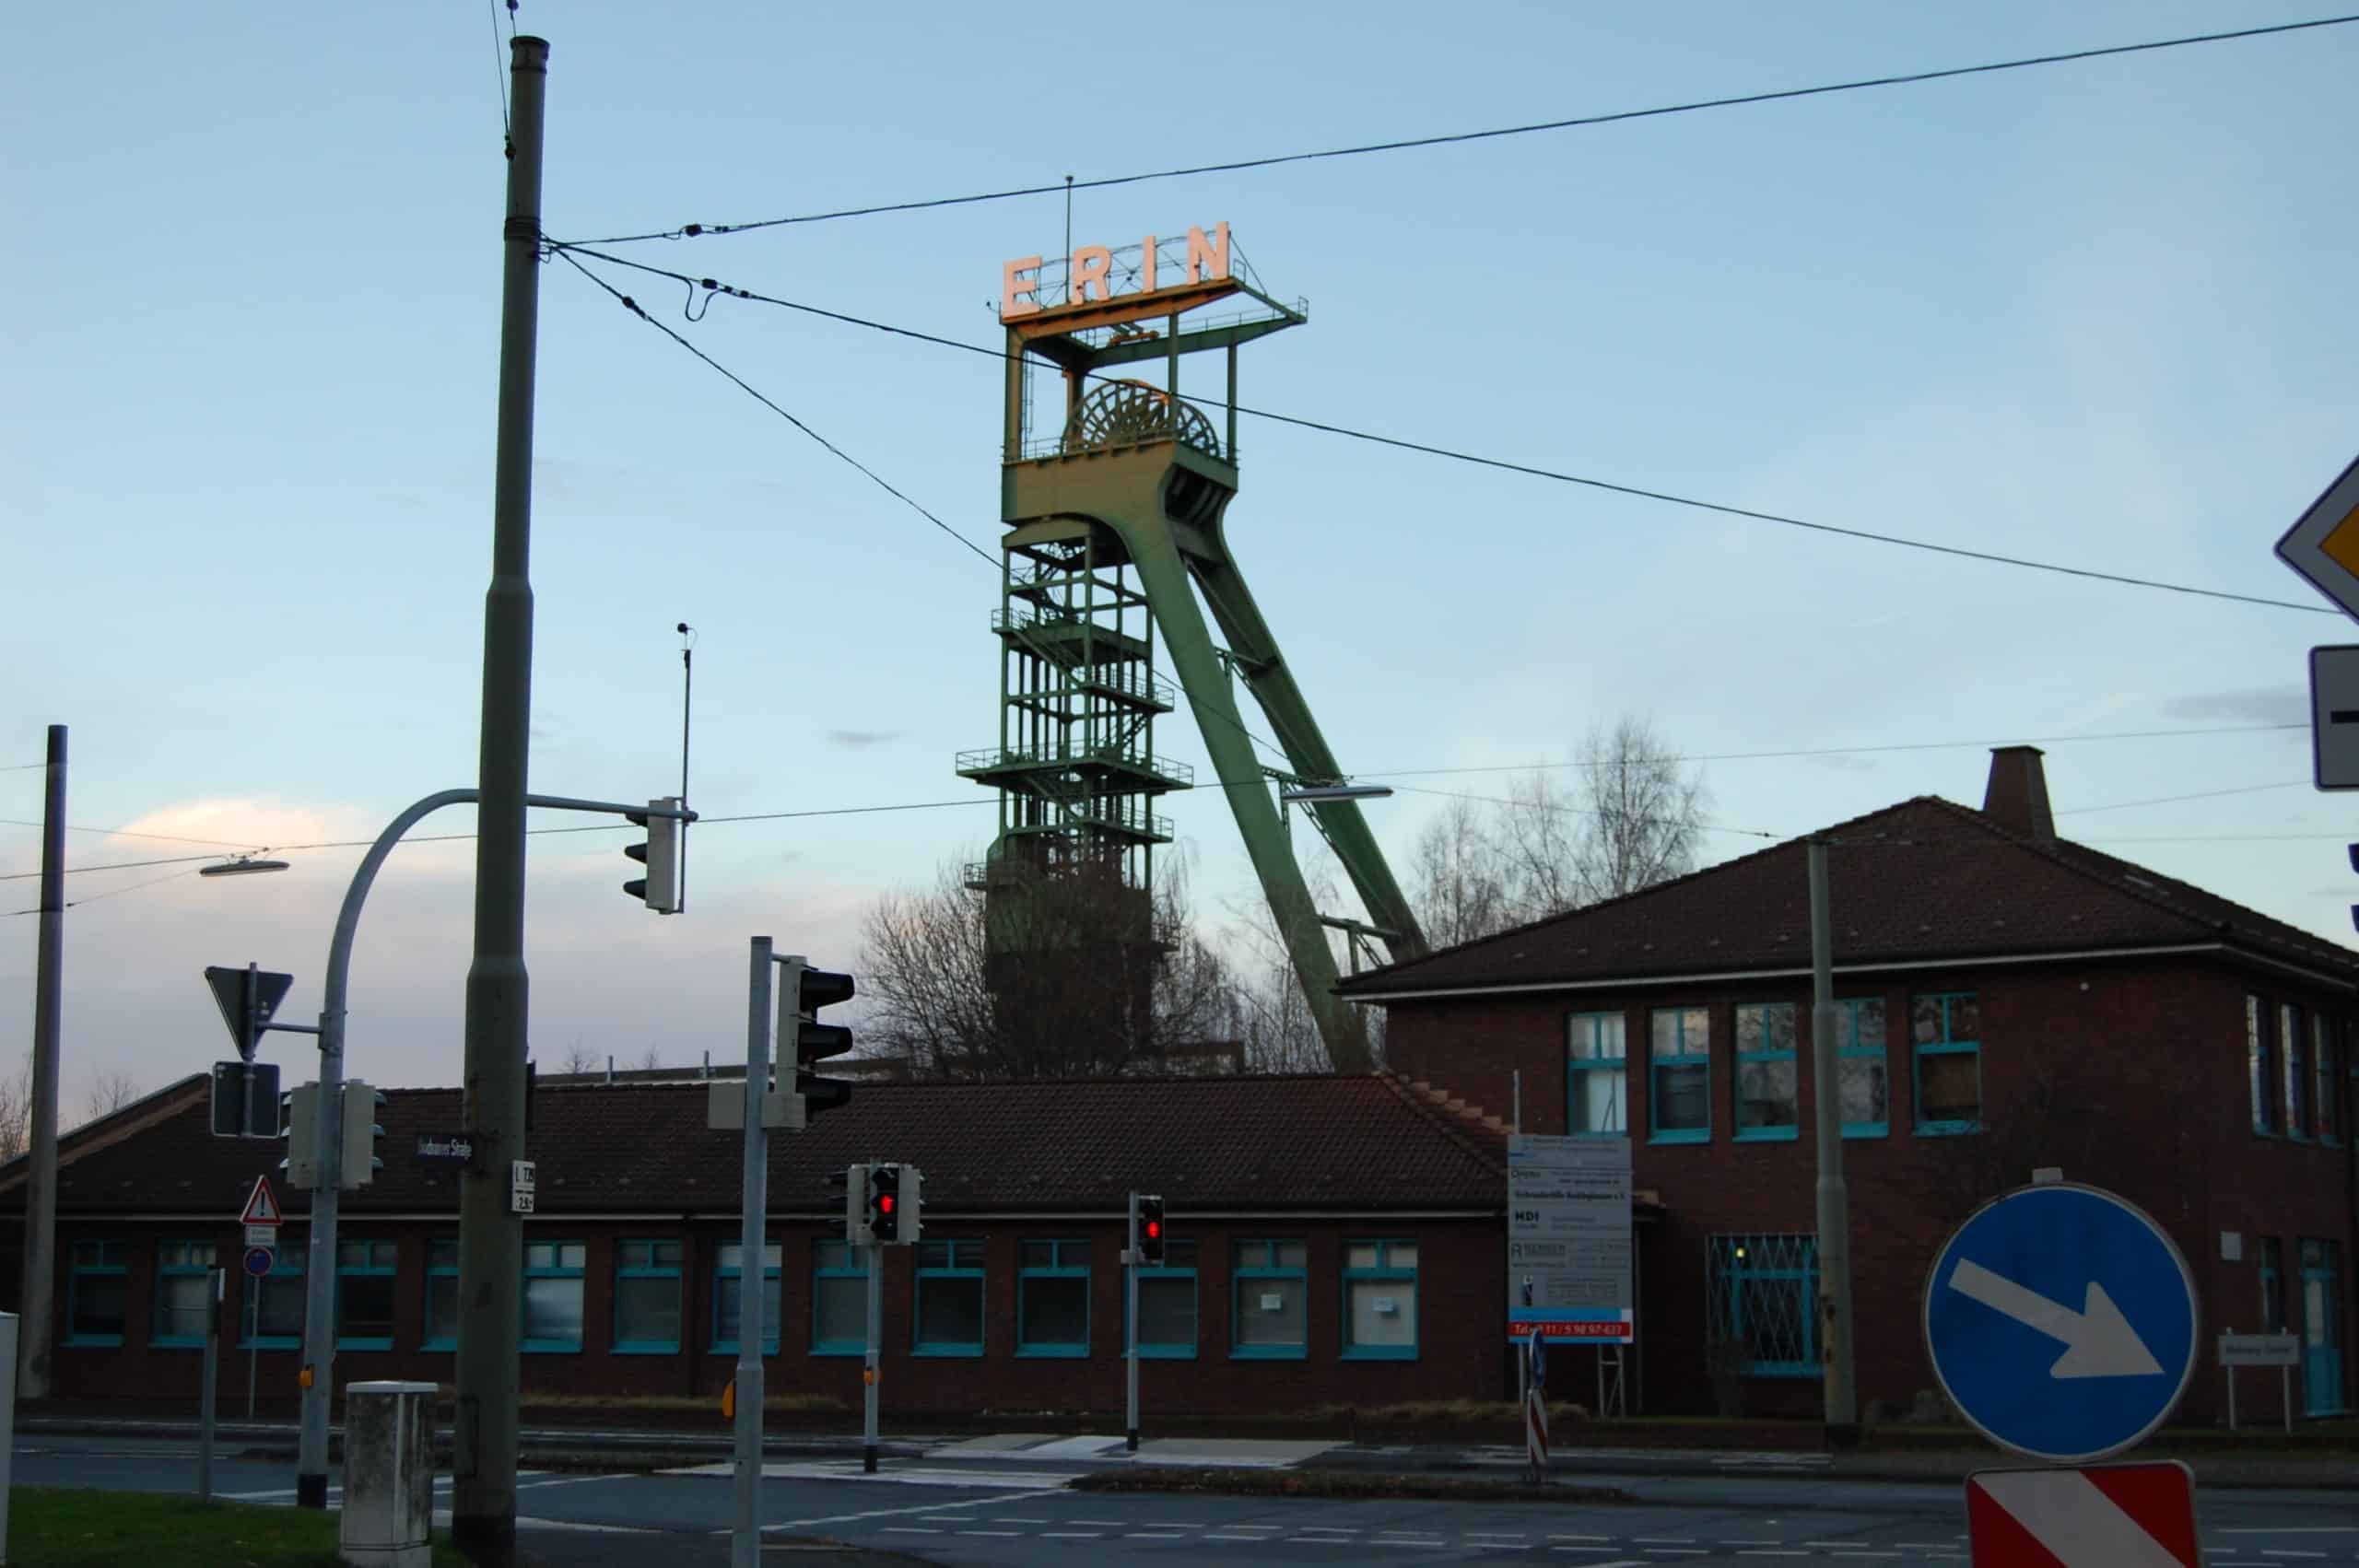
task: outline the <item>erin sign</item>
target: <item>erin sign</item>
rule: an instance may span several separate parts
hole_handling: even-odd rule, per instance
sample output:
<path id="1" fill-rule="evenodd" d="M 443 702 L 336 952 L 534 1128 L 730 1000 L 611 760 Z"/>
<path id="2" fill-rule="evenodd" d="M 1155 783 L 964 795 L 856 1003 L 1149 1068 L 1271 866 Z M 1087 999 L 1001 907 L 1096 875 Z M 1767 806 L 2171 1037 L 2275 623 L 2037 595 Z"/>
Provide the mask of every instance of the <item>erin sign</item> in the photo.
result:
<path id="1" fill-rule="evenodd" d="M 1121 279 L 1126 286 L 1135 277 L 1136 288 L 1124 287 L 1123 293 L 1151 293 L 1160 288 L 1230 277 L 1229 226 L 1224 221 L 1215 224 L 1210 234 L 1201 228 L 1190 227 L 1176 256 L 1164 257 L 1157 236 L 1146 236 L 1139 247 L 1140 258 L 1134 272 L 1126 267 Z M 1115 297 L 1115 252 L 1100 244 L 1074 247 L 1066 264 L 1067 290 L 1064 304 L 1108 300 Z M 1042 255 L 1009 259 L 1003 265 L 1001 315 L 1003 320 L 1037 313 L 1043 309 L 1039 296 Z"/>

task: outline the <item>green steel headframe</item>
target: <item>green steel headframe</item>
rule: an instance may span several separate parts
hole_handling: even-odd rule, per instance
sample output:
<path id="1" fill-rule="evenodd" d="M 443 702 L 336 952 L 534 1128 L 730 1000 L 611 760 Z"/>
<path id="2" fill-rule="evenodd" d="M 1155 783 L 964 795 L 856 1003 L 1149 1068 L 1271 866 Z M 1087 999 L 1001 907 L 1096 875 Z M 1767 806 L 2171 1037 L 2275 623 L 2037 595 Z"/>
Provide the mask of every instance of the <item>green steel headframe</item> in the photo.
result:
<path id="1" fill-rule="evenodd" d="M 1325 919 L 1315 909 L 1270 784 L 1335 783 L 1344 778 L 1226 544 L 1223 517 L 1237 490 L 1237 351 L 1244 342 L 1306 322 L 1307 306 L 1279 303 L 1253 281 L 1222 227 L 1216 250 L 1196 230 L 1186 240 L 1099 253 L 1093 273 L 1076 252 L 1069 290 L 1054 263 L 1025 288 L 1035 307 L 1002 311 L 1008 342 L 1003 453 L 1003 584 L 992 626 L 1002 655 L 1000 743 L 959 755 L 957 772 L 1000 790 L 999 831 L 986 861 L 968 868 L 968 883 L 993 899 L 1016 899 L 1035 878 L 1084 874 L 1116 877 L 1146 908 L 1156 846 L 1172 840 L 1171 822 L 1153 810 L 1159 795 L 1193 786 L 1192 769 L 1155 752 L 1154 720 L 1175 710 L 1175 692 L 1155 669 L 1158 630 L 1241 833 L 1334 1068 L 1363 1071 L 1371 1061 L 1360 1018 L 1332 994 L 1338 970 L 1324 930 L 1329 924 L 1382 939 L 1395 961 L 1423 954 L 1425 940 L 1355 800 L 1317 801 L 1305 807 L 1344 868 L 1373 925 Z M 1226 400 L 1222 427 L 1180 395 L 1180 358 L 1210 349 L 1226 353 Z M 1237 704 L 1231 672 L 1251 695 L 1287 757 L 1285 769 L 1262 766 Z M 1048 434 L 1036 433 L 1034 380 L 1059 376 L 1063 407 Z M 1163 360 L 1163 385 L 1105 373 L 1112 368 Z M 992 921 L 993 942 L 1021 942 L 1021 922 Z M 1226 300 L 1244 309 L 1213 318 L 1203 312 Z"/>

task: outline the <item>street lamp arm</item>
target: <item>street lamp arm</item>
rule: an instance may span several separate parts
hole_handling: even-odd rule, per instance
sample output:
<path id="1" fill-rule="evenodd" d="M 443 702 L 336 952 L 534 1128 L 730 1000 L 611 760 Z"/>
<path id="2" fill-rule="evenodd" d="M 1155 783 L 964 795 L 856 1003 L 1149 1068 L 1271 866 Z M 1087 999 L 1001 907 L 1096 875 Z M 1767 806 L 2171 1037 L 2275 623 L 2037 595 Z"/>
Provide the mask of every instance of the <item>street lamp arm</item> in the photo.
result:
<path id="1" fill-rule="evenodd" d="M 422 799 L 396 816 L 370 848 L 354 874 L 340 908 L 327 962 L 323 1009 L 323 1050 L 329 1050 L 327 1029 L 334 1028 L 334 1050 L 341 1055 L 342 1038 L 341 1021 L 346 1011 L 347 969 L 361 908 L 381 866 L 400 839 L 418 821 L 445 806 L 475 802 L 479 798 L 479 790 L 469 788 L 442 790 Z"/>

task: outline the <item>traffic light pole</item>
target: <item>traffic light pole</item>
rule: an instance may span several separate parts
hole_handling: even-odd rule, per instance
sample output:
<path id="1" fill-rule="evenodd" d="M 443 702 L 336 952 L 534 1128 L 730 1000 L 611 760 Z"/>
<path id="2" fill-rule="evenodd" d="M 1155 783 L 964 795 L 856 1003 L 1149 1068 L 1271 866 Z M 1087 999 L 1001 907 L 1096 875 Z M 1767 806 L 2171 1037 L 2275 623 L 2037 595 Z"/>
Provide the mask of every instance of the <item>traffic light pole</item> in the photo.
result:
<path id="1" fill-rule="evenodd" d="M 317 1031 L 321 1062 L 314 1129 L 315 1186 L 311 1187 L 305 1287 L 304 1368 L 311 1377 L 302 1389 L 297 1500 L 299 1506 L 325 1508 L 328 1436 L 334 1340 L 333 1316 L 342 1129 L 341 1104 L 350 960 L 360 913 L 381 867 L 405 834 L 425 817 L 447 806 L 475 802 L 480 791 L 470 788 L 443 790 L 421 799 L 394 818 L 367 850 L 347 886 L 332 938 L 323 981 L 323 1002 Z M 621 815 L 646 809 L 621 803 L 529 794 L 525 801 L 533 807 Z M 274 1023 L 272 1030 L 303 1033 L 299 1026 Z M 463 1314 L 461 1335 L 464 1340 L 473 1314 Z"/>
<path id="2" fill-rule="evenodd" d="M 865 1317 L 863 1449 L 863 1471 L 875 1473 L 878 1463 L 878 1412 L 882 1311 L 882 1273 L 885 1247 L 873 1240 L 868 1246 Z"/>
<path id="3" fill-rule="evenodd" d="M 1140 1426 L 1138 1289 L 1140 1235 L 1138 1194 L 1131 1193 L 1128 1207 L 1128 1241 L 1125 1258 L 1126 1380 L 1127 1384 L 1126 1425 L 1126 1451 L 1134 1454 L 1138 1451 Z"/>
<path id="4" fill-rule="evenodd" d="M 751 938 L 747 1052 L 745 1091 L 739 1289 L 738 1357 L 734 1388 L 735 1528 L 733 1536 L 732 1568 L 760 1568 L 760 1507 L 764 1387 L 761 1357 L 767 1328 L 763 1315 L 767 1201 L 767 1155 L 762 1107 L 769 1082 L 773 954 L 771 938 Z"/>

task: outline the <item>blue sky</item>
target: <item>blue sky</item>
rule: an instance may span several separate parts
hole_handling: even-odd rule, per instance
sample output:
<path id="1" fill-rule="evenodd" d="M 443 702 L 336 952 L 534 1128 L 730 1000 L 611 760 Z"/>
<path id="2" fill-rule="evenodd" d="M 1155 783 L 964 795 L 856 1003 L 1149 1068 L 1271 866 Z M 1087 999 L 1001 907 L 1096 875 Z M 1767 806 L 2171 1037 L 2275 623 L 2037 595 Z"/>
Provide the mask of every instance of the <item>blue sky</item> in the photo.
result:
<path id="1" fill-rule="evenodd" d="M 1273 289 L 1310 298 L 1311 324 L 1246 350 L 1251 405 L 1743 508 L 2308 603 L 2269 545 L 2352 456 L 2349 147 L 2359 27 L 1077 195 L 1074 237 L 1115 244 L 1224 219 Z M 8 377 L 0 400 L 14 591 L 0 627 L 0 767 L 40 761 L 45 724 L 72 726 L 74 824 L 276 845 L 370 837 L 412 799 L 473 780 L 490 488 L 503 173 L 493 12 L 452 4 L 60 11 L 18 17 L 5 74 Z M 543 273 L 536 485 L 534 789 L 640 800 L 677 781 L 678 620 L 698 626 L 695 804 L 713 815 L 971 799 L 945 809 L 708 827 L 695 836 L 689 913 L 661 921 L 624 898 L 616 834 L 534 839 L 529 917 L 535 1052 L 736 1056 L 747 936 L 851 965 L 863 909 L 987 840 L 991 797 L 951 774 L 952 754 L 996 735 L 993 570 L 558 265 Z M 1590 724 L 1637 709 L 1684 751 L 1712 754 L 2302 723 L 2305 649 L 2346 636 L 2334 616 L 2131 590 L 1811 534 L 1248 421 L 1230 539 L 1338 755 L 1357 774 L 1564 761 Z M 546 226 L 564 240 L 767 217 L 1497 125 L 2294 19 L 2302 10 L 2213 2 L 1922 9 L 1859 5 L 1192 6 L 1188 18 L 969 7 L 523 6 L 520 24 L 552 40 Z M 283 877 L 132 884 L 179 868 L 77 874 L 66 938 L 67 1112 L 101 1071 L 154 1087 L 221 1054 L 201 966 L 253 960 L 297 975 L 288 1017 L 315 1012 L 329 926 L 358 849 L 299 851 Z M 2063 830 L 2327 935 L 2349 935 L 2342 817 L 2309 787 L 2306 735 L 2280 730 L 2049 746 L 2059 813 L 2204 790 L 2286 788 L 2060 817 Z M 995 533 L 998 375 L 991 361 L 735 300 L 686 323 L 668 284 L 625 284 L 651 311 L 981 544 Z M 988 346 L 1002 261 L 1062 245 L 1064 203 L 1048 196 L 630 247 L 651 263 Z M 371 898 L 354 967 L 353 1072 L 393 1084 L 457 1081 L 473 849 L 459 841 L 404 849 Z M 1974 746 L 1710 765 L 1716 822 L 1786 836 L 1920 793 L 1979 803 L 1987 755 Z M 1172 800 L 1206 914 L 1252 894 L 1217 791 Z M 0 920 L 0 989 L 29 1024 L 36 919 Z M 69 860 L 93 866 L 179 852 L 159 839 L 72 834 Z M 1406 790 L 1374 809 L 1396 855 L 1448 802 Z M 0 818 L 39 818 L 40 771 L 0 771 Z M 0 872 L 37 867 L 38 833 L 0 825 Z M 1400 782 L 1502 794 L 1505 774 Z M 1160 746 L 1204 762 L 1184 722 Z"/>

